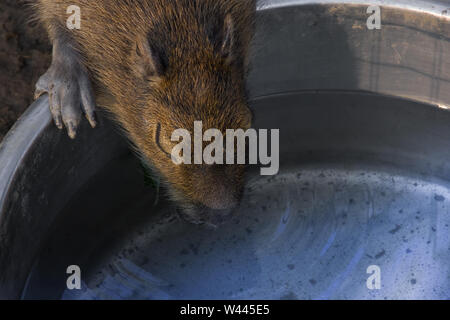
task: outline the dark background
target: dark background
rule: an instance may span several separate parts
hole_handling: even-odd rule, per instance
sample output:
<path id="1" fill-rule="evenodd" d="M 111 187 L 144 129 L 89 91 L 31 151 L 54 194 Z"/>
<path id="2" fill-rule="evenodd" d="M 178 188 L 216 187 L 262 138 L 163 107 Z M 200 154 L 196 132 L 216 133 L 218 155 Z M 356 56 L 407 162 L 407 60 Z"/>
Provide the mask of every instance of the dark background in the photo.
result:
<path id="1" fill-rule="evenodd" d="M 18 118 L 33 101 L 34 85 L 37 80 L 46 70 L 50 64 L 51 60 L 51 47 L 45 29 L 32 19 L 32 11 L 26 4 L 24 0 L 0 0 L 0 141 Z"/>

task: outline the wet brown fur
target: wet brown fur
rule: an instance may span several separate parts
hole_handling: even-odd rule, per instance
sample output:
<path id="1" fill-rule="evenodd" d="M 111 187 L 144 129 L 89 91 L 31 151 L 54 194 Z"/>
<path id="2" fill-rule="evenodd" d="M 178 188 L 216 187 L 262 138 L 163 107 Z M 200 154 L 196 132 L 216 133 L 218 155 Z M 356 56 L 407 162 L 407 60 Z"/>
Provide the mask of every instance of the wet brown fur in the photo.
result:
<path id="1" fill-rule="evenodd" d="M 169 186 L 169 190 L 174 199 L 189 207 L 196 204 L 209 206 L 235 199 L 243 182 L 243 166 L 228 165 L 224 166 L 185 165 L 177 166 L 155 145 L 155 132 L 157 125 L 161 125 L 161 133 L 166 142 L 174 129 L 183 128 L 193 131 L 194 120 L 202 120 L 204 129 L 215 128 L 222 130 L 228 129 L 247 128 L 251 127 L 251 117 L 247 104 L 245 84 L 246 60 L 248 56 L 248 49 L 252 36 L 256 0 L 52 0 L 36 0 L 35 5 L 39 18 L 47 26 L 51 39 L 62 33 L 75 44 L 95 86 L 97 102 L 115 117 L 140 152 L 160 173 Z M 136 43 L 145 36 L 160 55 L 165 65 L 164 74 L 156 79 L 142 77 L 136 67 Z M 227 15 L 232 17 L 234 43 L 231 56 L 226 60 L 218 50 L 223 40 L 223 28 Z M 69 4 L 81 7 L 81 29 L 70 31 L 65 27 L 68 15 L 66 11 Z"/>

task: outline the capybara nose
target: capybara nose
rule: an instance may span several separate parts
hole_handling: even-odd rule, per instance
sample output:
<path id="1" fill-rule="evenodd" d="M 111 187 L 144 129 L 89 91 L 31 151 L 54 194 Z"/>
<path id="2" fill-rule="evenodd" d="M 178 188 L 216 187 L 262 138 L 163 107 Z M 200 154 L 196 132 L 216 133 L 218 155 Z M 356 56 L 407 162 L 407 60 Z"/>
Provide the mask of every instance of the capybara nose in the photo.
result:
<path id="1" fill-rule="evenodd" d="M 194 198 L 197 203 L 210 209 L 219 210 L 223 210 L 235 208 L 239 202 L 239 196 L 242 188 L 238 187 L 239 183 L 234 177 L 233 175 L 228 175 L 225 171 L 223 166 L 217 165 L 204 165 L 199 167 L 197 172 L 198 178 L 193 185 L 193 189 L 197 191 Z"/>
<path id="2" fill-rule="evenodd" d="M 236 207 L 238 203 L 238 197 L 235 191 L 226 186 L 222 184 L 216 184 L 214 187 L 213 185 L 209 191 L 205 193 L 200 201 L 203 205 L 210 209 L 215 210 L 230 210 Z"/>

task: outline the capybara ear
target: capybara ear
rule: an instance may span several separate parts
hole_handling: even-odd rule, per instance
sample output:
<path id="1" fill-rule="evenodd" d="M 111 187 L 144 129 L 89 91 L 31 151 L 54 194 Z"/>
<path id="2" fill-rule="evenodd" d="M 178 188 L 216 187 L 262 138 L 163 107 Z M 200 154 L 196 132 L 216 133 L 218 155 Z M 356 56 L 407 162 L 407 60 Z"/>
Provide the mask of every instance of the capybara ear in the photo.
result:
<path id="1" fill-rule="evenodd" d="M 147 37 L 145 36 L 141 36 L 136 39 L 132 54 L 134 59 L 133 58 L 134 69 L 138 76 L 150 81 L 159 81 L 164 74 L 166 67 L 163 60 L 160 52 L 154 47 L 152 47 Z"/>
<path id="2" fill-rule="evenodd" d="M 223 25 L 221 41 L 220 52 L 225 59 L 230 63 L 233 61 L 235 52 L 234 53 L 235 47 L 235 31 L 234 22 L 231 14 L 227 14 L 224 20 L 224 25 Z"/>

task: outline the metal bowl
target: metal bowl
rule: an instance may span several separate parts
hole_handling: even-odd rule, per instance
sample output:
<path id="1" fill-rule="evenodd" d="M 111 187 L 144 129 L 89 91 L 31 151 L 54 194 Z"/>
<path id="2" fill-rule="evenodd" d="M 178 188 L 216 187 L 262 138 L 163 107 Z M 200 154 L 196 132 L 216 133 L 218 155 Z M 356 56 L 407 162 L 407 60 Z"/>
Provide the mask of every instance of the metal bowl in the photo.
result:
<path id="1" fill-rule="evenodd" d="M 234 219 L 216 230 L 190 224 L 179 219 L 157 187 L 146 184 L 139 162 L 128 149 L 126 142 L 107 119 L 96 131 L 83 126 L 76 141 L 71 141 L 50 123 L 46 96 L 33 104 L 11 131 L 0 147 L 0 298 L 129 299 L 450 299 L 450 112 L 450 3 L 446 1 L 369 1 L 373 5 L 381 5 L 381 29 L 367 30 L 368 3 L 356 1 L 264 1 L 258 14 L 257 35 L 253 46 L 252 69 L 248 81 L 257 128 L 280 129 L 280 173 L 272 177 L 260 177 L 258 168 L 251 168 L 243 201 Z M 72 265 L 81 267 L 82 290 L 68 290 L 66 269 Z"/>

